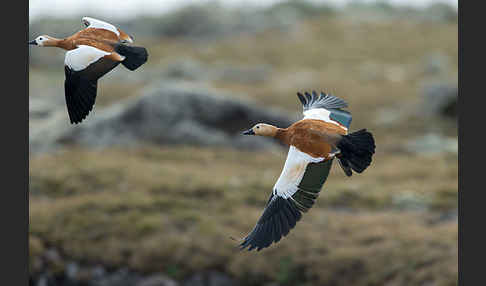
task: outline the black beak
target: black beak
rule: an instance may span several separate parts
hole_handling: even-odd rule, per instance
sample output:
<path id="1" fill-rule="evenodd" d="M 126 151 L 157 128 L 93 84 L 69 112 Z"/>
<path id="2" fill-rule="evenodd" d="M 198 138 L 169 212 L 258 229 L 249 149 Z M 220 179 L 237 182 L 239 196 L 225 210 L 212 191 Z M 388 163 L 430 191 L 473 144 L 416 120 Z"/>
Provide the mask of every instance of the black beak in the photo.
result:
<path id="1" fill-rule="evenodd" d="M 253 129 L 250 129 L 245 131 L 241 134 L 246 135 L 255 135 L 255 131 L 254 133 Z"/>
<path id="2" fill-rule="evenodd" d="M 33 40 L 27 43 L 30 45 L 37 45 L 37 42 L 35 40 Z"/>

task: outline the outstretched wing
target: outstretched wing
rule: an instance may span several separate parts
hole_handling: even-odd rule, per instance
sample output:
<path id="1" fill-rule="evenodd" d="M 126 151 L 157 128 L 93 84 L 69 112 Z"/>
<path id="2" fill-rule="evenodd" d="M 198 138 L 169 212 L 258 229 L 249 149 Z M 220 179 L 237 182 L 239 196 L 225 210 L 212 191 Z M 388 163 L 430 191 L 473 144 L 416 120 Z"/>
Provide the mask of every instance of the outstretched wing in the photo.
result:
<path id="1" fill-rule="evenodd" d="M 127 34 L 122 30 L 109 23 L 96 19 L 89 17 L 83 17 L 82 19 L 82 23 L 84 24 L 86 28 L 89 28 L 104 29 L 112 32 L 115 33 L 119 40 L 119 41 L 133 43 L 133 37 Z"/>
<path id="2" fill-rule="evenodd" d="M 304 119 L 316 119 L 337 124 L 347 129 L 350 124 L 352 119 L 351 114 L 347 111 L 341 109 L 348 106 L 346 102 L 339 98 L 332 95 L 323 93 L 317 94 L 314 90 L 312 93 L 306 92 L 304 94 L 300 93 L 296 93 L 303 106 Z"/>
<path id="3" fill-rule="evenodd" d="M 116 59 L 120 56 L 89 46 L 81 45 L 73 50 L 66 52 L 65 61 L 65 97 L 69 116 L 71 123 L 79 123 L 87 116 L 94 106 L 97 92 L 97 82 L 99 78 L 117 66 L 122 58 Z"/>
<path id="4" fill-rule="evenodd" d="M 269 246 L 274 242 L 278 242 L 281 238 L 287 235 L 300 219 L 303 212 L 307 212 L 313 205 L 322 187 L 328 176 L 331 166 L 332 160 L 323 161 L 324 158 L 314 158 L 300 151 L 291 145 L 282 173 L 276 183 L 262 215 L 253 229 L 244 239 L 240 245 L 241 249 L 245 249 L 252 250 L 256 248 L 258 251 Z"/>
<path id="5" fill-rule="evenodd" d="M 120 34 L 120 33 L 117 28 L 113 25 L 109 23 L 96 19 L 89 17 L 83 17 L 82 19 L 82 23 L 84 24 L 86 28 L 95 28 L 108 30 L 115 33 L 118 37 Z"/>

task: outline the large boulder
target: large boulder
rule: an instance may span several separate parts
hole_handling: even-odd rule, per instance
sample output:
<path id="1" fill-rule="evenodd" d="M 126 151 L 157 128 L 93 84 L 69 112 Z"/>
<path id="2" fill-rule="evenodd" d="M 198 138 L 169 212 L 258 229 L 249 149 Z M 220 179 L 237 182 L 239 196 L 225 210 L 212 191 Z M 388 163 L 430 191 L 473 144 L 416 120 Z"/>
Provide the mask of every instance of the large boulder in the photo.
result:
<path id="1" fill-rule="evenodd" d="M 275 141 L 259 137 L 242 136 L 241 132 L 260 122 L 264 122 L 282 127 L 287 127 L 296 119 L 286 115 L 281 112 L 264 107 L 258 107 L 256 103 L 242 100 L 204 88 L 186 83 L 172 83 L 162 82 L 154 86 L 147 88 L 142 96 L 126 99 L 104 109 L 99 110 L 95 108 L 85 121 L 78 125 L 70 125 L 65 110 L 59 111 L 41 125 L 31 129 L 30 136 L 30 151 L 33 153 L 53 150 L 66 145 L 77 145 L 93 148 L 103 148 L 119 145 L 135 145 L 147 143 L 164 145 L 169 144 L 178 144 L 208 146 L 220 146 L 250 149 L 266 148 L 275 146 Z"/>

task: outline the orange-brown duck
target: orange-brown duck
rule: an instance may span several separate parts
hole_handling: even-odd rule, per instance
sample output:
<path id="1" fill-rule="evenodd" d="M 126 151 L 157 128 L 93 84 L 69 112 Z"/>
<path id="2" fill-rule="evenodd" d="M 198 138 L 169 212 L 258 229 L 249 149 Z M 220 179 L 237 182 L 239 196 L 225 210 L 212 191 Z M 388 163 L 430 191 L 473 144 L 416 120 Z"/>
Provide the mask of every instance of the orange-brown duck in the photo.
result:
<path id="1" fill-rule="evenodd" d="M 361 173 L 370 165 L 375 149 L 375 143 L 372 134 L 364 129 L 348 134 L 348 130 L 351 120 L 351 114 L 343 109 L 348 106 L 343 100 L 331 95 L 304 92 L 306 94 L 297 94 L 303 105 L 304 117 L 287 128 L 280 128 L 263 123 L 257 124 L 242 134 L 265 136 L 275 138 L 285 144 L 290 146 L 287 158 L 280 176 L 274 186 L 273 191 L 261 216 L 253 230 L 246 236 L 240 245 L 241 249 L 255 249 L 260 250 L 277 242 L 291 230 L 301 218 L 301 212 L 307 212 L 312 206 L 328 176 L 333 159 L 336 158 L 347 176 L 351 176 L 353 172 Z"/>
<path id="2" fill-rule="evenodd" d="M 35 45 L 41 47 L 58 47 L 67 50 L 65 57 L 65 96 L 67 108 L 71 123 L 79 123 L 83 121 L 92 109 L 95 103 L 97 91 L 97 80 L 121 63 L 130 70 L 135 70 L 147 61 L 148 55 L 147 50 L 142 47 L 129 46 L 128 43 L 133 43 L 133 38 L 120 29 L 106 22 L 88 17 L 83 17 L 82 21 L 86 28 L 64 39 L 59 39 L 46 35 L 41 35 L 34 40 L 29 42 L 30 45 Z"/>

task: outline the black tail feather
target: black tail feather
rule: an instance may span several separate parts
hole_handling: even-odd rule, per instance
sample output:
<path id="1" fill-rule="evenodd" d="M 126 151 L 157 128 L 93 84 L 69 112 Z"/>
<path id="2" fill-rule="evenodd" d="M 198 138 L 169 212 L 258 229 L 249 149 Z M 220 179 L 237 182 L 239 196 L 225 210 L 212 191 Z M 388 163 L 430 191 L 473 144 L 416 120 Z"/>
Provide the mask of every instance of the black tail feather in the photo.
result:
<path id="1" fill-rule="evenodd" d="M 125 57 L 122 63 L 126 68 L 132 71 L 135 70 L 146 62 L 148 58 L 148 54 L 147 50 L 143 47 L 130 46 L 119 44 L 115 48 L 116 52 Z"/>
<path id="2" fill-rule="evenodd" d="M 352 176 L 352 171 L 347 160 L 342 158 L 338 158 L 339 165 L 340 165 L 347 177 L 348 175 L 348 177 Z"/>
<path id="3" fill-rule="evenodd" d="M 372 160 L 372 156 L 375 152 L 375 143 L 372 134 L 364 129 L 355 132 L 344 136 L 338 144 L 337 146 L 341 152 L 339 159 L 341 166 L 347 175 L 351 177 L 351 172 L 349 168 L 358 173 L 362 172 L 370 165 Z"/>

